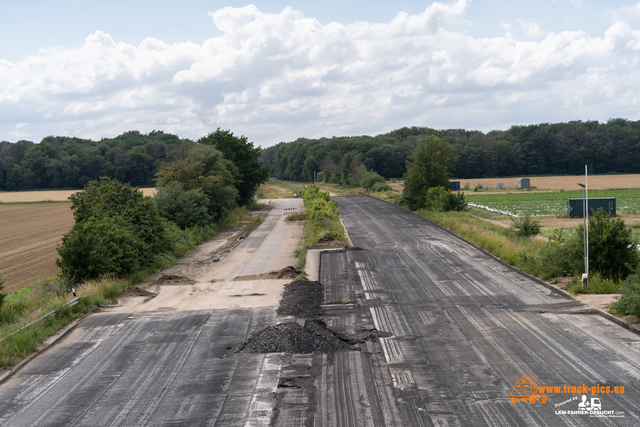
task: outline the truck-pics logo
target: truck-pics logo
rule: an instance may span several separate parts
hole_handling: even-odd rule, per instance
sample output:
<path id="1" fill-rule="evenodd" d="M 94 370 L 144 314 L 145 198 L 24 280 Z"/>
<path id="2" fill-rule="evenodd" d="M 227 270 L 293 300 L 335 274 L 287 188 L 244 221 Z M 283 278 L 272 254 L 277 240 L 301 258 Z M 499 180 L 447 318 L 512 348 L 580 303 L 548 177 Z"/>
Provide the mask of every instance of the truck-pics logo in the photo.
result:
<path id="1" fill-rule="evenodd" d="M 584 384 L 577 386 L 562 385 L 560 386 L 552 386 L 538 385 L 538 378 L 528 371 L 526 371 L 516 377 L 515 383 L 509 394 L 509 400 L 511 403 L 524 402 L 531 404 L 539 403 L 544 405 L 547 401 L 547 394 L 573 394 L 575 395 L 566 400 L 555 404 L 555 414 L 563 416 L 570 415 L 588 415 L 589 417 L 606 418 L 620 418 L 625 416 L 625 411 L 603 410 L 601 398 L 593 395 L 608 394 L 624 394 L 625 390 L 624 386 L 611 386 L 598 384 L 592 386 L 588 386 Z M 575 409 L 558 409 L 571 402 L 576 405 Z M 590 397 L 582 393 L 591 393 Z M 581 395 L 580 399 L 576 394 Z"/>
<path id="2" fill-rule="evenodd" d="M 537 384 L 537 378 L 530 371 L 526 371 L 521 375 L 517 376 L 514 387 L 511 390 L 509 397 L 510 402 L 514 403 L 518 401 L 524 401 L 532 404 L 536 402 L 543 404 L 547 402 L 547 396 L 539 393 L 539 388 Z"/>

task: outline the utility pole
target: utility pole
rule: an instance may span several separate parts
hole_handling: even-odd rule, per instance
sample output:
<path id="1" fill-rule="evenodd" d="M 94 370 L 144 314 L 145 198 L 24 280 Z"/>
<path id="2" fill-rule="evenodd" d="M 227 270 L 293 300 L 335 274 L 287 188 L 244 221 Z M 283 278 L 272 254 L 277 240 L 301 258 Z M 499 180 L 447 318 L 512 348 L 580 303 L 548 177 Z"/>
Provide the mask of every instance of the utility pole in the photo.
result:
<path id="1" fill-rule="evenodd" d="M 583 236 L 584 244 L 584 258 L 585 272 L 582 277 L 582 284 L 583 290 L 588 284 L 589 261 L 588 242 L 588 224 L 587 217 L 589 213 L 588 206 L 588 180 L 587 165 L 585 165 L 585 184 L 578 183 L 579 186 L 583 188 L 583 224 L 584 238 Z"/>

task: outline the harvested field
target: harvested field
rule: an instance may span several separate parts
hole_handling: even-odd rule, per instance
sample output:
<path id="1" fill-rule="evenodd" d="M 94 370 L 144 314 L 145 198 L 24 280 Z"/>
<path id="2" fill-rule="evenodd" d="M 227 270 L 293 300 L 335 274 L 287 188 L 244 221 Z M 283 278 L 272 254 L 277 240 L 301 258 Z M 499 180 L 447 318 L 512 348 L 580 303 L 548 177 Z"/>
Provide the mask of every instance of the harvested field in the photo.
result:
<path id="1" fill-rule="evenodd" d="M 47 201 L 66 202 L 70 196 L 81 190 L 52 190 L 50 191 L 36 191 L 14 192 L 0 192 L 0 203 L 21 203 L 40 202 Z M 140 188 L 144 195 L 153 196 L 158 191 L 154 188 Z"/>
<path id="2" fill-rule="evenodd" d="M 626 175 L 589 175 L 588 182 L 590 190 L 627 189 L 640 188 L 640 174 L 628 174 Z M 584 183 L 584 175 L 579 175 L 575 176 L 560 176 L 530 177 L 530 184 L 533 191 L 548 190 L 552 191 L 581 189 L 575 184 L 579 182 Z M 488 191 L 498 191 L 503 192 L 522 191 L 517 189 L 517 180 L 527 176 L 513 178 L 499 178 L 457 179 L 453 178 L 452 181 L 460 181 L 461 189 L 468 183 L 471 189 L 477 184 L 487 185 L 492 184 L 494 189 Z M 388 183 L 395 190 L 402 191 L 404 187 L 402 183 Z M 497 184 L 502 182 L 505 188 L 502 190 L 497 190 Z M 508 189 L 510 183 L 513 188 Z M 474 192 L 470 189 L 468 192 Z"/>
<path id="3" fill-rule="evenodd" d="M 58 204 L 0 205 L 0 229 L 2 233 L 0 240 L 0 269 L 6 277 L 5 289 L 9 292 L 14 291 L 33 281 L 42 279 L 57 274 L 59 270 L 55 265 L 55 260 L 58 256 L 56 248 L 61 241 L 61 237 L 70 230 L 74 223 L 74 219 L 70 207 L 71 203 L 56 203 Z"/>
<path id="4" fill-rule="evenodd" d="M 628 175 L 589 175 L 588 180 L 589 190 L 595 190 L 620 189 L 627 189 L 640 188 L 640 174 L 630 174 Z M 584 183 L 584 175 L 579 175 L 575 176 L 557 176 L 535 177 L 530 177 L 530 185 L 535 188 L 532 190 L 573 190 L 580 189 L 576 183 Z M 496 188 L 491 191 L 523 191 L 517 189 L 517 180 L 520 178 L 529 178 L 523 175 L 523 177 L 509 178 L 466 179 L 459 180 L 462 189 L 468 183 L 471 189 L 477 184 L 487 185 L 491 184 Z M 497 190 L 497 183 L 503 182 L 505 190 Z M 510 183 L 513 188 L 508 189 Z"/>

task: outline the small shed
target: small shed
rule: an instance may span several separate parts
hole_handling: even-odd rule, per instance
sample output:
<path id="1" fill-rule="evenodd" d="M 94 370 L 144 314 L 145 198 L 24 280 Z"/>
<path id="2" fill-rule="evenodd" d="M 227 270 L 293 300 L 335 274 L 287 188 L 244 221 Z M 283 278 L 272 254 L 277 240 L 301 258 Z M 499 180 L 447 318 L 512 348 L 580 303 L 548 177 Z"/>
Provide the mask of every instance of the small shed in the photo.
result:
<path id="1" fill-rule="evenodd" d="M 460 190 L 460 181 L 450 181 L 451 190 L 456 191 Z"/>
<path id="2" fill-rule="evenodd" d="M 528 178 L 517 179 L 517 188 L 520 189 L 530 188 L 530 179 Z"/>
<path id="3" fill-rule="evenodd" d="M 503 189 L 504 187 L 503 183 L 502 182 L 498 182 L 497 184 L 497 188 L 499 189 Z"/>
<path id="4" fill-rule="evenodd" d="M 612 216 L 616 216 L 616 198 L 588 198 L 588 212 L 590 216 L 599 209 L 603 209 L 604 212 Z M 572 199 L 568 199 L 568 215 L 571 217 L 584 217 L 583 209 L 584 205 L 584 198 L 574 198 Z"/>

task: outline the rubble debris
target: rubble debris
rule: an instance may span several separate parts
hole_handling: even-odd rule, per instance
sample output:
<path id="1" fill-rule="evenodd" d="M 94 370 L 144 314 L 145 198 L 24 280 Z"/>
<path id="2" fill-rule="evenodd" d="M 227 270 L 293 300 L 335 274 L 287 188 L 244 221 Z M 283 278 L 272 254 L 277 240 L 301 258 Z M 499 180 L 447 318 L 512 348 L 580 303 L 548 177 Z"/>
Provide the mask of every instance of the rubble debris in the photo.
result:
<path id="1" fill-rule="evenodd" d="M 197 282 L 189 277 L 176 275 L 167 274 L 163 274 L 156 282 L 161 285 L 176 285 L 193 284 Z"/>
<path id="2" fill-rule="evenodd" d="M 328 235 L 321 239 L 316 243 L 308 246 L 307 249 L 324 249 L 343 248 L 346 246 L 341 242 Z"/>
<path id="3" fill-rule="evenodd" d="M 141 296 L 148 297 L 144 299 L 143 303 L 145 303 L 157 296 L 157 294 L 146 290 L 141 288 L 137 286 L 132 287 L 128 288 L 121 294 L 122 297 Z"/>
<path id="4" fill-rule="evenodd" d="M 280 315 L 290 315 L 302 318 L 312 318 L 321 316 L 322 312 L 321 303 L 324 298 L 324 287 L 322 283 L 315 281 L 298 280 L 285 285 L 283 294 L 277 312 Z"/>
<path id="5" fill-rule="evenodd" d="M 327 328 L 325 323 L 319 320 L 307 320 L 304 326 L 300 326 L 297 322 L 289 322 L 267 327 L 251 336 L 244 345 L 239 348 L 238 352 L 255 353 L 288 353 L 297 354 L 320 353 L 331 353 L 342 350 L 353 350 L 352 341 Z"/>
<path id="6" fill-rule="evenodd" d="M 291 265 L 280 270 L 275 270 L 270 272 L 257 275 L 253 275 L 239 276 L 233 279 L 233 281 L 265 280 L 288 279 L 294 279 L 298 277 L 301 272 Z"/>

